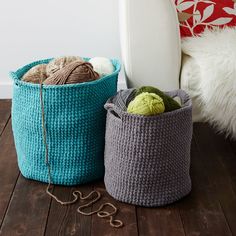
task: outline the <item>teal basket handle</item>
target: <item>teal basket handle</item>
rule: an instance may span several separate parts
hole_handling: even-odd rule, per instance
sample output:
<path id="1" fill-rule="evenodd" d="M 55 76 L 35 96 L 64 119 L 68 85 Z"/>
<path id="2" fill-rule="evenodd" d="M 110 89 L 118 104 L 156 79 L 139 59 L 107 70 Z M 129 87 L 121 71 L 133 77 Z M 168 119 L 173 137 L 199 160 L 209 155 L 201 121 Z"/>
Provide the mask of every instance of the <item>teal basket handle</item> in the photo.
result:
<path id="1" fill-rule="evenodd" d="M 16 73 L 12 71 L 10 71 L 9 74 L 10 77 L 16 85 L 18 85 L 19 79 Z"/>

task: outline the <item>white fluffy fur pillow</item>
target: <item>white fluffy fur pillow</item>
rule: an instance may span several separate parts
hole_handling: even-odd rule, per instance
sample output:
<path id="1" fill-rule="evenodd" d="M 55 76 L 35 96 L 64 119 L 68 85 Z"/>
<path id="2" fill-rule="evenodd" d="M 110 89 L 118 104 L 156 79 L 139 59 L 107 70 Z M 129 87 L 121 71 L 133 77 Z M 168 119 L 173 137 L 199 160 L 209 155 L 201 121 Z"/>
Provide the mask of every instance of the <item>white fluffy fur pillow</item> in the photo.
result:
<path id="1" fill-rule="evenodd" d="M 202 113 L 202 109 L 203 110 L 201 105 L 202 103 L 200 99 L 200 95 L 201 93 L 199 87 L 199 82 L 201 74 L 199 65 L 197 64 L 195 59 L 183 53 L 182 58 L 182 66 L 180 83 L 181 89 L 187 91 L 190 96 L 192 100 L 192 108 L 193 106 L 192 112 L 192 116 L 193 122 L 203 122 L 205 121 L 204 116 Z"/>
<path id="2" fill-rule="evenodd" d="M 198 90 L 199 100 L 201 102 L 202 112 L 205 118 L 212 124 L 216 126 L 219 131 L 224 132 L 228 135 L 236 139 L 236 28 L 226 28 L 222 29 L 207 30 L 198 37 L 187 38 L 182 41 L 182 49 L 184 53 L 192 57 L 200 67 L 200 76 L 192 77 L 198 79 L 198 81 L 194 81 Z"/>

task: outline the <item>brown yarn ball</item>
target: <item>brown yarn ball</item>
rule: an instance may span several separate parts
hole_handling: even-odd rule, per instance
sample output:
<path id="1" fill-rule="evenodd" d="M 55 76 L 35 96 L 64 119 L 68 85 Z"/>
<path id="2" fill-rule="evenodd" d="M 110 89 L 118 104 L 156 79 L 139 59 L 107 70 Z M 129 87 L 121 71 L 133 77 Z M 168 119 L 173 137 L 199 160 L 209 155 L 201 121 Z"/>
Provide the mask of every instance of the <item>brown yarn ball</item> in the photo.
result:
<path id="1" fill-rule="evenodd" d="M 59 57 L 52 60 L 48 63 L 46 71 L 47 71 L 47 75 L 48 77 L 52 75 L 59 70 L 63 68 L 69 64 L 75 61 L 79 61 L 81 62 L 85 61 L 80 57 L 76 56 L 62 56 L 64 57 Z"/>
<path id="2" fill-rule="evenodd" d="M 43 81 L 47 79 L 47 75 L 46 70 L 47 64 L 41 64 L 37 65 L 33 67 L 23 75 L 22 80 L 23 81 L 33 83 L 40 83 L 41 79 Z"/>
<path id="3" fill-rule="evenodd" d="M 71 84 L 87 82 L 95 80 L 99 78 L 99 74 L 93 70 L 93 66 L 88 62 L 86 62 L 74 61 L 68 65 L 54 73 L 54 74 L 44 81 L 44 84 L 49 85 L 54 85 Z"/>

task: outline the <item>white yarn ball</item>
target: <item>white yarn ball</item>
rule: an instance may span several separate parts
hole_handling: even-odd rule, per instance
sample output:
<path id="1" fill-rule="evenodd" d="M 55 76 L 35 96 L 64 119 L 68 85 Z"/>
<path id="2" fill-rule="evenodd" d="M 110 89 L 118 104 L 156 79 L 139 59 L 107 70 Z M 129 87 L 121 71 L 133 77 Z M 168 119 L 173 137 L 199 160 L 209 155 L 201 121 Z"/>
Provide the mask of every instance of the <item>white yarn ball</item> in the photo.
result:
<path id="1" fill-rule="evenodd" d="M 88 61 L 92 64 L 94 71 L 95 71 L 101 76 L 105 76 L 113 73 L 115 69 L 110 59 L 102 57 L 96 57 L 92 58 Z"/>

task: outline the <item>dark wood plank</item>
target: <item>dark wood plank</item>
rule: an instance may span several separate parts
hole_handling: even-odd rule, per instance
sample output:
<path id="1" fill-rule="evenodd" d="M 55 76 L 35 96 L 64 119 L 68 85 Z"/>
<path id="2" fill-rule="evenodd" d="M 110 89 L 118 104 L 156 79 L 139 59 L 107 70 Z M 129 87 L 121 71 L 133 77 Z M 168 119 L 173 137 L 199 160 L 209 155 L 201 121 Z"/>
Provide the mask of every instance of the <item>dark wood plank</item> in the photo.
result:
<path id="1" fill-rule="evenodd" d="M 138 223 L 139 235 L 144 236 L 148 235 L 151 236 L 162 235 L 169 236 L 181 236 L 185 235 L 184 230 L 178 209 L 174 205 L 172 206 L 157 208 L 148 208 L 138 207 L 137 210 Z"/>
<path id="2" fill-rule="evenodd" d="M 213 128 L 206 124 L 196 124 L 196 130 L 195 132 L 198 137 L 198 142 L 199 146 L 203 149 L 205 154 L 208 155 L 209 159 L 205 160 L 205 167 L 208 171 L 209 179 L 211 181 L 215 198 L 219 200 L 222 209 L 224 213 L 231 230 L 234 236 L 235 230 L 236 214 L 235 216 L 236 208 L 236 197 L 234 189 L 235 185 L 235 174 L 236 160 L 229 143 L 227 143 L 223 136 L 214 132 Z"/>
<path id="3" fill-rule="evenodd" d="M 79 201 L 72 205 L 67 206 L 63 206 L 59 204 L 53 200 L 50 210 L 47 225 L 45 236 L 58 235 L 64 236 L 69 235 L 76 235 L 85 236 L 90 235 L 91 227 L 91 222 L 92 216 L 84 216 L 78 213 L 77 209 L 79 205 L 85 204 L 85 200 Z M 93 190 L 93 184 L 88 184 L 86 185 L 82 185 L 77 187 L 69 188 L 71 187 L 54 186 L 54 194 L 60 199 L 64 201 L 68 201 L 72 199 L 72 192 L 75 190 L 79 190 L 86 195 Z M 91 211 L 91 207 L 86 210 Z"/>
<path id="4" fill-rule="evenodd" d="M 11 112 L 11 100 L 0 99 L 0 137 L 6 125 L 8 120 L 9 120 Z"/>
<path id="5" fill-rule="evenodd" d="M 5 214 L 15 186 L 15 184 L 19 175 L 19 170 L 17 164 L 16 152 L 15 150 L 13 138 L 12 133 L 11 122 L 9 121 L 1 137 L 0 142 L 0 227 L 1 227 L 3 220 Z"/>
<path id="6" fill-rule="evenodd" d="M 235 140 L 231 139 L 228 139 L 228 143 L 229 142 L 234 153 L 236 154 L 236 140 L 234 139 Z"/>
<path id="7" fill-rule="evenodd" d="M 204 163 L 209 157 L 202 148 L 202 153 L 200 153 L 196 143 L 195 139 L 192 140 L 191 155 L 191 168 L 192 190 L 190 195 L 181 201 L 177 203 L 178 209 L 179 207 L 181 217 L 184 227 L 186 235 L 202 235 L 206 236 L 219 235 L 223 236 L 227 235 L 231 235 L 231 233 L 226 220 L 220 204 L 215 193 L 208 175 L 208 170 L 204 164 Z"/>
<path id="8" fill-rule="evenodd" d="M 46 185 L 35 181 L 28 180 L 20 175 L 15 188 L 7 213 L 4 219 L 0 233 L 5 236 L 15 235 L 30 236 L 35 235 L 39 236 L 44 235 L 47 219 L 49 209 L 51 200 L 49 196 L 45 193 Z"/>
<path id="9" fill-rule="evenodd" d="M 223 135 L 216 134 L 213 129 L 206 125 L 202 124 L 198 124 L 196 131 L 199 138 L 198 142 L 201 146 L 206 154 L 208 153 L 208 158 L 206 162 L 206 168 L 210 168 L 208 170 L 211 182 L 214 184 L 214 191 L 217 195 L 226 218 L 233 234 L 236 235 L 236 179 L 236 156 L 232 149 L 230 143 L 225 139 Z"/>
<path id="10" fill-rule="evenodd" d="M 127 236 L 137 236 L 138 234 L 137 222 L 136 217 L 136 213 L 135 206 L 119 202 L 113 199 L 106 191 L 103 182 L 98 182 L 94 185 L 96 190 L 100 191 L 102 195 L 102 199 L 95 204 L 93 206 L 93 210 L 94 210 L 98 209 L 101 204 L 107 202 L 109 202 L 113 204 L 118 208 L 118 212 L 115 218 L 123 221 L 124 225 L 122 228 L 114 228 L 110 226 L 108 220 L 99 218 L 97 215 L 93 215 L 92 218 L 92 222 L 91 235 L 98 236 L 114 236 L 118 235 Z"/>

